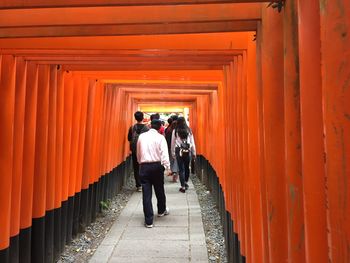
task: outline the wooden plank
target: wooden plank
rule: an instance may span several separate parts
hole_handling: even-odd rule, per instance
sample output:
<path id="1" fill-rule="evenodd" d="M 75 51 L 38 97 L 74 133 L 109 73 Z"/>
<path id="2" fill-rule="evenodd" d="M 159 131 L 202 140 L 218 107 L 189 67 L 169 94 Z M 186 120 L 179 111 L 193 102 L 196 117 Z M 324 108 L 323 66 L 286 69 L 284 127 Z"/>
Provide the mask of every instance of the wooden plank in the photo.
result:
<path id="1" fill-rule="evenodd" d="M 21 0 L 0 0 L 0 9 L 12 9 L 35 8 L 45 8 L 68 7 L 86 7 L 109 6 L 124 6 L 147 5 L 174 5 L 197 4 L 209 4 L 232 3 L 243 3 L 262 2 L 266 2 L 266 0 L 170 0 L 166 1 L 158 0 L 83 0 L 64 0 L 58 1 L 36 0 L 27 1 Z"/>
<path id="2" fill-rule="evenodd" d="M 0 10 L 0 21 L 1 27 L 30 26 L 45 26 L 50 25 L 54 26 L 71 25 L 95 25 L 132 24 L 180 22 L 220 21 L 233 20 L 254 20 L 261 19 L 261 4 L 236 4 L 229 4 L 188 5 L 168 6 L 143 6 L 121 7 L 56 8 L 35 9 L 9 10 Z"/>
<path id="3" fill-rule="evenodd" d="M 9 28 L 0 28 L 0 38 L 16 38 L 39 37 L 50 37 L 83 36 L 115 36 L 138 35 L 150 35 L 173 34 L 201 33 L 224 32 L 230 32 L 253 31 L 257 30 L 257 21 L 245 20 L 229 20 L 225 21 L 198 22 L 182 23 L 165 23 L 143 24 L 132 24 L 110 25 L 88 25 L 50 26 L 17 27 Z"/>
<path id="4" fill-rule="evenodd" d="M 126 65 L 109 65 L 103 64 L 105 65 L 82 64 L 78 64 L 74 65 L 62 65 L 63 70 L 74 71 L 114 71 L 118 70 L 131 71 L 157 70 L 217 70 L 222 69 L 222 66 L 216 65 L 208 65 L 204 64 L 196 65 L 181 65 L 173 64 L 165 66 L 160 64 L 138 65 L 124 66 Z"/>

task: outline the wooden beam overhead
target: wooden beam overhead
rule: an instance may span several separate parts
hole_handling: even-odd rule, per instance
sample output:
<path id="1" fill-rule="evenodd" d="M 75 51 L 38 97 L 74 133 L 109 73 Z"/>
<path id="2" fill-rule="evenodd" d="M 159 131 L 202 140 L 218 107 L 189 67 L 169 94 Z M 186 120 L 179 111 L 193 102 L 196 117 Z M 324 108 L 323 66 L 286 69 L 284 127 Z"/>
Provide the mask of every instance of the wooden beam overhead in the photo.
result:
<path id="1" fill-rule="evenodd" d="M 54 49 L 56 53 L 66 49 L 77 52 L 76 54 L 80 54 L 80 50 L 112 50 L 136 50 L 135 52 L 154 50 L 156 52 L 161 49 L 166 50 L 208 50 L 212 49 L 216 50 L 223 49 L 227 50 L 238 49 L 246 49 L 248 45 L 248 41 L 253 41 L 254 32 L 223 32 L 221 33 L 199 34 L 182 34 L 160 35 L 144 35 L 122 36 L 105 36 L 101 37 L 97 36 L 72 37 L 27 38 L 24 42 L 22 38 L 0 38 L 0 48 L 15 49 L 25 49 L 23 50 L 33 49 L 37 50 L 44 49 Z"/>
<path id="2" fill-rule="evenodd" d="M 245 3 L 262 2 L 266 2 L 266 0 L 169 0 L 165 1 L 161 0 L 62 0 L 58 1 L 38 0 L 32 0 L 28 1 L 20 0 L 0 0 L 0 9 L 17 9 L 40 8 L 46 8 L 69 7 L 87 7 L 110 6 L 129 6 L 152 5 L 171 5 L 204 4 L 211 4 L 234 3 Z"/>
<path id="3" fill-rule="evenodd" d="M 151 84 L 160 83 L 175 83 L 184 84 L 188 83 L 209 84 L 217 86 L 220 84 L 224 77 L 222 70 L 211 71 L 193 70 L 189 71 L 181 70 L 174 71 L 170 70 L 171 71 L 162 70 L 164 71 L 116 71 L 112 72 L 94 71 L 87 71 L 89 72 L 80 71 L 76 72 L 76 73 L 88 78 L 97 78 L 107 83 L 118 84 L 130 83 L 131 84 L 138 84 L 142 83 L 146 85 L 149 83 Z"/>
<path id="4" fill-rule="evenodd" d="M 261 20 L 261 4 L 225 4 L 211 5 L 193 5 L 167 6 L 143 6 L 121 7 L 105 7 L 83 8 L 56 8 L 12 10 L 0 10 L 0 27 L 11 27 L 48 26 L 81 25 L 107 25 L 165 23 L 186 22 L 193 22 L 239 20 Z"/>
<path id="5" fill-rule="evenodd" d="M 167 49 L 144 49 L 140 50 L 130 49 L 104 49 L 100 50 L 90 49 L 7 49 L 0 49 L 0 54 L 14 55 L 27 57 L 32 56 L 40 56 L 63 57 L 67 56 L 74 57 L 167 57 L 190 56 L 228 56 L 242 54 L 243 49 L 213 49 L 209 50 L 201 49 L 202 50 L 194 49 L 173 49 L 175 50 Z"/>
<path id="6" fill-rule="evenodd" d="M 105 25 L 76 25 L 54 26 L 12 27 L 0 28 L 0 38 L 9 38 L 54 37 L 93 36 L 116 36 L 139 35 L 151 35 L 174 34 L 206 33 L 219 32 L 230 32 L 253 31 L 257 30 L 257 21 L 247 20 L 230 20 L 226 21 L 195 22 L 185 23 L 171 23 L 137 24 Z"/>
<path id="7" fill-rule="evenodd" d="M 190 84 L 182 83 L 171 82 L 167 83 L 148 83 L 144 84 L 140 83 L 122 83 L 118 84 L 114 83 L 109 83 L 108 85 L 112 87 L 126 89 L 130 89 L 128 88 L 135 89 L 164 89 L 164 88 L 172 90 L 182 89 L 185 90 L 189 89 L 194 90 L 208 90 L 213 91 L 217 90 L 217 86 L 216 84 L 206 83 L 188 83 Z"/>
<path id="8" fill-rule="evenodd" d="M 181 65 L 177 64 L 171 64 L 167 65 L 157 64 L 141 65 L 137 64 L 131 65 L 118 65 L 112 64 L 108 65 L 104 64 L 97 65 L 91 64 L 80 64 L 72 65 L 74 64 L 66 65 L 62 66 L 63 70 L 74 71 L 134 71 L 157 70 L 161 71 L 164 70 L 222 70 L 224 66 L 220 65 L 210 65 L 204 64 L 192 65 L 186 64 Z"/>

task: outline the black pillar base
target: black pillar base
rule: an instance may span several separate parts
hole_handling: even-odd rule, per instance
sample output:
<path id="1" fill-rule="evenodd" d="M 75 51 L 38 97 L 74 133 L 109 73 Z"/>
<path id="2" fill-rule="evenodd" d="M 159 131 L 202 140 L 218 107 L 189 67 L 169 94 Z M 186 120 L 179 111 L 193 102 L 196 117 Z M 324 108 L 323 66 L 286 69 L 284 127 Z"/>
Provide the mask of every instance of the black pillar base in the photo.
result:
<path id="1" fill-rule="evenodd" d="M 10 250 L 9 248 L 5 248 L 7 249 L 0 250 L 0 262 L 9 263 L 10 261 L 9 262 L 10 258 Z"/>
<path id="2" fill-rule="evenodd" d="M 47 211 L 45 217 L 45 262 L 53 262 L 54 258 L 54 210 L 50 210 L 52 211 Z"/>
<path id="3" fill-rule="evenodd" d="M 72 235 L 73 223 L 74 205 L 74 196 L 68 198 L 67 216 L 67 225 L 66 238 L 66 242 L 67 244 L 71 242 L 72 240 Z"/>
<path id="4" fill-rule="evenodd" d="M 54 210 L 54 259 L 56 262 L 59 258 L 62 251 L 61 244 L 61 232 L 62 234 L 61 227 L 61 223 L 62 225 L 61 218 L 61 208 L 58 208 Z"/>
<path id="5" fill-rule="evenodd" d="M 30 263 L 31 261 L 31 234 L 32 230 L 30 226 L 29 228 L 23 229 L 21 229 L 19 236 L 19 262 L 24 263 Z"/>
<path id="6" fill-rule="evenodd" d="M 75 238 L 79 231 L 79 217 L 80 207 L 81 197 L 81 193 L 79 192 L 80 193 L 76 193 L 74 197 L 74 204 L 73 219 L 73 223 L 72 234 Z"/>
<path id="7" fill-rule="evenodd" d="M 36 218 L 32 220 L 32 231 L 31 250 L 31 262 L 40 263 L 44 263 L 45 261 L 45 217 L 40 217 L 42 218 Z"/>
<path id="8" fill-rule="evenodd" d="M 18 263 L 19 261 L 19 235 L 17 235 L 15 236 L 10 238 L 10 262 L 13 263 Z M 0 261 L 1 263 L 1 259 Z"/>

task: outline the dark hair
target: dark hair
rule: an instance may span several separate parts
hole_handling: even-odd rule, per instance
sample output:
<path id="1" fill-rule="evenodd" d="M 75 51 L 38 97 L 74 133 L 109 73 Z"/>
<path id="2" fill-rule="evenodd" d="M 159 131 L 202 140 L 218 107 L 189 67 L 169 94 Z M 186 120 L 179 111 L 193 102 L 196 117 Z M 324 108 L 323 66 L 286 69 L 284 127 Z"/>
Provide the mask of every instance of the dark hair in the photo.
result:
<path id="1" fill-rule="evenodd" d="M 171 117 L 175 122 L 178 118 L 178 116 L 176 115 L 172 115 Z"/>
<path id="2" fill-rule="evenodd" d="M 157 119 L 153 119 L 155 120 L 152 120 L 151 124 L 151 128 L 158 130 L 161 128 L 161 121 Z"/>
<path id="3" fill-rule="evenodd" d="M 177 121 L 175 121 L 173 120 L 169 125 L 166 131 L 168 133 L 172 133 L 173 130 L 175 130 Z"/>
<path id="4" fill-rule="evenodd" d="M 187 139 L 188 135 L 192 133 L 191 130 L 188 126 L 186 122 L 184 117 L 179 117 L 176 122 L 177 122 L 176 124 L 175 135 L 177 135 L 182 139 Z"/>
<path id="5" fill-rule="evenodd" d="M 171 124 L 173 121 L 173 120 L 170 116 L 170 119 L 169 117 L 167 121 L 170 126 Z"/>
<path id="6" fill-rule="evenodd" d="M 140 122 L 143 121 L 144 117 L 143 112 L 139 111 L 136 111 L 134 114 L 134 116 L 136 120 L 136 121 Z"/>
<path id="7" fill-rule="evenodd" d="M 150 117 L 150 119 L 151 121 L 155 119 L 160 119 L 160 117 L 159 113 L 154 113 L 156 114 L 152 114 Z"/>

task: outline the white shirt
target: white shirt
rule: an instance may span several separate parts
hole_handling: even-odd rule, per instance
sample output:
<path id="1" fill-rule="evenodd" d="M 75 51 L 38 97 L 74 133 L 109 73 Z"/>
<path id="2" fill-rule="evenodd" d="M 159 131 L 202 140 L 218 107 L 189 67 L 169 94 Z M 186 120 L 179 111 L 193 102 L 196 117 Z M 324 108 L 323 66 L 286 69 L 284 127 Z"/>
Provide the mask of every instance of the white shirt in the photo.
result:
<path id="1" fill-rule="evenodd" d="M 171 148 L 171 153 L 173 158 L 175 158 L 175 149 L 176 147 L 180 147 L 181 143 L 182 143 L 182 139 L 178 136 L 175 135 L 175 128 L 172 133 Z M 190 145 L 191 152 L 194 157 L 196 154 L 196 149 L 194 139 L 194 137 L 192 133 L 189 133 L 187 137 L 187 143 L 191 144 Z"/>
<path id="2" fill-rule="evenodd" d="M 164 136 L 158 133 L 158 131 L 154 129 L 150 129 L 150 130 L 139 135 L 137 146 L 137 155 L 138 163 L 142 163 L 159 162 L 166 168 L 164 169 L 170 169 L 169 157 L 167 144 Z"/>

